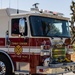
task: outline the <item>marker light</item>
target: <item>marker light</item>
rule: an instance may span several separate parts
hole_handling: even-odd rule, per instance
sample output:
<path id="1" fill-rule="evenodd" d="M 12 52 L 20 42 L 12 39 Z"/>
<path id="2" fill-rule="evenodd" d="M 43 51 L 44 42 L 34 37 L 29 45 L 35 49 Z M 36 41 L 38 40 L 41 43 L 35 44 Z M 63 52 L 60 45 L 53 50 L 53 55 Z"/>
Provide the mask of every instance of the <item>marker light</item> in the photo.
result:
<path id="1" fill-rule="evenodd" d="M 50 45 L 41 45 L 41 50 L 49 50 L 50 49 Z"/>

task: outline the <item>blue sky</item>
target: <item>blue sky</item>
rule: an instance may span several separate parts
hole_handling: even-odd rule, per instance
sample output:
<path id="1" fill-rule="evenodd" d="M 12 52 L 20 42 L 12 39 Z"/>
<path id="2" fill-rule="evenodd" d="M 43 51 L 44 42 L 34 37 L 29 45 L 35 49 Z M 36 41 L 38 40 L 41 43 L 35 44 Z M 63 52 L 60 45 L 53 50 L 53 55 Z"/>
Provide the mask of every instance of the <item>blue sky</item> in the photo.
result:
<path id="1" fill-rule="evenodd" d="M 13 8 L 17 8 L 18 6 L 19 9 L 26 10 L 31 10 L 29 9 L 33 6 L 31 5 L 37 2 L 38 3 L 40 3 L 39 6 L 40 9 L 49 10 L 57 12 L 60 12 L 64 14 L 64 16 L 69 17 L 70 19 L 70 14 L 71 12 L 70 7 L 72 0 L 4 0 L 0 0 L 0 8 L 7 8 L 8 7 Z M 74 2 L 75 0 L 73 0 Z"/>

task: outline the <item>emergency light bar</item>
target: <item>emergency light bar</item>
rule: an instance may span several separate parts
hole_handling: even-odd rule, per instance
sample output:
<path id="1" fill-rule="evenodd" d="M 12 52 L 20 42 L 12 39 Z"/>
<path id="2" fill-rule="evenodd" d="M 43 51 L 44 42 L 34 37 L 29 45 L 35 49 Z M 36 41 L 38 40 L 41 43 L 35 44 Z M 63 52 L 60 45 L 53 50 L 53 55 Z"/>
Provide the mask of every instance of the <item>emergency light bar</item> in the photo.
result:
<path id="1" fill-rule="evenodd" d="M 32 8 L 29 10 L 36 12 L 48 14 L 52 15 L 63 16 L 65 14 L 56 12 L 45 10 L 41 10 L 43 9 L 39 10 L 39 8 Z"/>
<path id="2" fill-rule="evenodd" d="M 37 5 L 39 5 L 39 3 L 35 3 L 34 5 L 33 3 L 34 8 L 31 8 L 31 11 L 42 13 L 51 14 L 52 15 L 63 16 L 65 14 L 56 12 L 45 10 L 43 12 L 42 8 L 39 12 L 39 9 Z"/>
<path id="3" fill-rule="evenodd" d="M 63 16 L 65 14 L 56 12 L 45 10 L 43 12 L 42 8 L 40 11 L 37 5 L 40 3 L 36 3 L 32 5 L 36 7 L 32 8 L 31 7 L 31 11 L 34 11 L 36 14 L 36 12 L 49 14 L 52 15 Z"/>
<path id="4" fill-rule="evenodd" d="M 50 11 L 45 10 L 44 12 L 52 15 L 63 16 L 65 14 L 61 13 Z"/>

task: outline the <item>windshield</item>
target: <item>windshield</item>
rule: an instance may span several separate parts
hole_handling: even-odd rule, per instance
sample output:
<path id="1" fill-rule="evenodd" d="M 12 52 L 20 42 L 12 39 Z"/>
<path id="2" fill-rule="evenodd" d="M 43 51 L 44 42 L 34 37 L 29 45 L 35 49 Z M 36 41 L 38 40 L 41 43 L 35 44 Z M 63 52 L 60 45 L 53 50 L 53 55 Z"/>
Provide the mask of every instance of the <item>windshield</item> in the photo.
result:
<path id="1" fill-rule="evenodd" d="M 60 20 L 58 19 L 45 17 L 37 16 L 30 16 L 29 19 L 30 20 L 31 32 L 32 36 L 41 36 L 45 37 L 43 36 L 48 37 L 70 37 L 69 27 L 68 22 L 69 21 L 64 20 Z"/>

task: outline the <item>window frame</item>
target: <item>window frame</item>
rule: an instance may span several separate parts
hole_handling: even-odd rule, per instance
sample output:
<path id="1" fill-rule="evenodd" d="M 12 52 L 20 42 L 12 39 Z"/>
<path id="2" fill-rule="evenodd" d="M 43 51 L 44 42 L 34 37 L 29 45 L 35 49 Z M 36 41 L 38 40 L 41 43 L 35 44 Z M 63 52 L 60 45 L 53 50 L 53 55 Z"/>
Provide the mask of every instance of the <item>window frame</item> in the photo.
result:
<path id="1" fill-rule="evenodd" d="M 23 19 L 27 20 L 26 17 L 23 17 L 19 18 L 12 18 L 11 21 L 11 35 L 13 36 L 17 36 L 21 35 L 22 37 L 22 35 L 19 31 L 19 20 L 22 18 L 25 18 Z M 13 32 L 13 30 L 12 32 L 13 28 L 13 23 L 16 23 L 13 21 L 17 21 L 18 25 L 18 26 L 15 26 L 14 28 L 17 28 L 18 27 L 18 31 L 17 29 L 18 32 L 16 33 L 15 34 L 16 31 Z M 27 22 L 24 23 L 26 24 L 25 29 L 24 36 L 27 36 L 28 34 L 28 29 Z"/>

